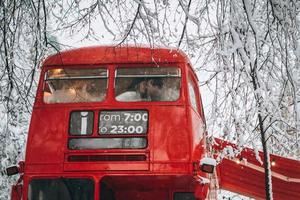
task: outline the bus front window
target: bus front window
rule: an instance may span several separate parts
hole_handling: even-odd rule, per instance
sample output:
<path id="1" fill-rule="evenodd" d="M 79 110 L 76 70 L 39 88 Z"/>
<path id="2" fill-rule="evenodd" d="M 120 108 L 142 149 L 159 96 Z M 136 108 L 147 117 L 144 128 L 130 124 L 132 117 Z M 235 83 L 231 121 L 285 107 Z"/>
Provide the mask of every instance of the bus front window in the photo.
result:
<path id="1" fill-rule="evenodd" d="M 45 79 L 44 88 L 44 103 L 61 103 L 84 102 L 96 102 L 103 101 L 106 95 L 108 74 L 106 69 L 100 68 L 93 69 L 52 69 L 47 71 Z"/>
<path id="2" fill-rule="evenodd" d="M 84 200 L 94 200 L 94 184 L 93 180 L 88 179 L 70 178 L 59 178 L 57 179 L 35 179 L 30 182 L 28 190 L 28 200 Z"/>
<path id="3" fill-rule="evenodd" d="M 181 72 L 179 68 L 173 67 L 151 67 L 146 68 L 121 68 L 117 69 L 116 74 L 116 86 L 115 90 L 116 100 L 122 102 L 152 101 L 175 101 L 179 99 L 180 94 L 180 90 Z"/>

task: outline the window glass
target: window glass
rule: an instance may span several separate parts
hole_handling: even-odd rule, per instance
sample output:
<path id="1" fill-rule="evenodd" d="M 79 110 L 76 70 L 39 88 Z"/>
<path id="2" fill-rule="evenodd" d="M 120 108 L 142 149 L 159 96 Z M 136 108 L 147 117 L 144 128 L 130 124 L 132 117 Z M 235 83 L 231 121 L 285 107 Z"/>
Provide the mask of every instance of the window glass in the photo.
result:
<path id="1" fill-rule="evenodd" d="M 193 108 L 197 111 L 199 110 L 198 107 L 197 103 L 196 92 L 194 88 L 193 84 L 191 80 L 189 80 L 188 83 L 188 88 L 189 92 L 190 102 Z"/>
<path id="2" fill-rule="evenodd" d="M 194 197 L 194 193 L 190 192 L 177 192 L 175 193 L 174 194 L 174 199 L 172 200 L 196 200 L 195 195 Z"/>
<path id="3" fill-rule="evenodd" d="M 29 185 L 28 196 L 28 200 L 84 200 L 94 200 L 94 185 L 93 181 L 89 179 L 69 178 L 61 178 L 57 179 L 35 179 L 31 181 Z"/>
<path id="4" fill-rule="evenodd" d="M 180 92 L 181 72 L 179 68 L 171 67 L 157 67 L 155 68 L 121 68 L 116 70 L 115 92 L 116 100 L 124 102 L 147 101 L 175 101 L 180 97 Z"/>
<path id="5" fill-rule="evenodd" d="M 68 145 L 69 149 L 74 150 L 79 150 L 88 149 L 92 150 L 99 149 L 137 149 L 146 148 L 147 146 L 147 138 L 131 137 L 129 138 L 75 138 L 69 139 Z"/>
<path id="6" fill-rule="evenodd" d="M 102 101 L 105 99 L 107 87 L 107 80 L 108 74 L 106 69 L 96 68 L 98 69 L 52 69 L 47 71 L 44 86 L 44 103 L 59 103 L 82 102 L 89 102 Z"/>
<path id="7" fill-rule="evenodd" d="M 70 127 L 69 131 L 70 135 L 88 135 L 92 134 L 93 128 L 94 115 L 92 111 L 75 111 L 77 112 L 72 112 L 70 118 Z"/>
<path id="8" fill-rule="evenodd" d="M 100 189 L 100 200 L 113 200 L 117 199 L 115 198 L 116 194 L 115 196 L 115 190 L 114 192 L 113 188 L 109 187 L 108 184 L 107 184 L 103 181 L 102 180 L 100 185 L 99 183 Z"/>

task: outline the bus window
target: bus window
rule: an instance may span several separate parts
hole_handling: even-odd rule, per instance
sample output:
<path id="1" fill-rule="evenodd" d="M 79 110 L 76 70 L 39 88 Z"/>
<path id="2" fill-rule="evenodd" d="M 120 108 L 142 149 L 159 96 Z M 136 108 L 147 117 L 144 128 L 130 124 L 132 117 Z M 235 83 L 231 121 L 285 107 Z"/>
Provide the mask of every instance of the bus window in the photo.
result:
<path id="1" fill-rule="evenodd" d="M 176 192 L 175 191 L 173 200 L 196 200 L 195 195 L 194 197 L 194 193 L 190 192 Z"/>
<path id="2" fill-rule="evenodd" d="M 35 179 L 30 182 L 29 187 L 28 196 L 28 200 L 53 200 L 51 199 L 60 200 L 94 200 L 94 185 L 93 181 L 89 179 L 69 178 L 61 178 L 57 179 Z"/>
<path id="3" fill-rule="evenodd" d="M 171 67 L 158 67 L 156 68 L 123 68 L 117 69 L 116 73 L 115 88 L 115 95 L 117 101 L 125 102 L 148 101 L 177 101 L 180 95 L 180 90 L 181 72 L 179 68 Z"/>
<path id="4" fill-rule="evenodd" d="M 195 110 L 196 111 L 198 112 L 199 111 L 197 101 L 196 93 L 193 82 L 190 79 L 188 82 L 188 88 L 189 92 L 190 102 L 192 106 Z"/>
<path id="5" fill-rule="evenodd" d="M 135 137 L 126 138 L 122 137 L 123 138 L 73 138 L 69 139 L 68 146 L 69 149 L 74 150 L 88 150 L 107 149 L 142 149 L 147 147 L 147 138 Z"/>
<path id="6" fill-rule="evenodd" d="M 108 74 L 106 69 L 97 68 L 95 69 L 52 69 L 47 71 L 45 79 L 44 88 L 44 103 L 60 103 L 83 102 L 90 102 L 103 101 L 106 95 Z"/>
<path id="7" fill-rule="evenodd" d="M 93 112 L 89 111 L 75 111 L 77 112 L 72 112 L 70 118 L 70 127 L 69 131 L 70 135 L 88 135 L 92 134 L 93 128 L 94 115 Z"/>
<path id="8" fill-rule="evenodd" d="M 113 189 L 108 186 L 108 184 L 107 184 L 103 181 L 102 180 L 100 185 L 99 183 L 100 189 L 100 200 L 116 200 L 115 195 L 115 193 Z"/>

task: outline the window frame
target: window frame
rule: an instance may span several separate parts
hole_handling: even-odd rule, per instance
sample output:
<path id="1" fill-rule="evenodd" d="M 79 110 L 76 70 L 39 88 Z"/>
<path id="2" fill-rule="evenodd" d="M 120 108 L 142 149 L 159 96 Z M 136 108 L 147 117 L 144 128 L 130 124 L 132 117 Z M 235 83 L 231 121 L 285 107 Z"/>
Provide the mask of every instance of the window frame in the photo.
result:
<path id="1" fill-rule="evenodd" d="M 125 150 L 132 150 L 147 149 L 149 145 L 149 136 L 148 138 L 150 128 L 149 125 L 150 118 L 149 115 L 149 110 L 145 109 L 120 109 L 116 110 L 107 109 L 109 110 L 103 109 L 101 109 L 97 108 L 99 109 L 87 110 L 89 109 L 81 110 L 73 110 L 68 113 L 69 117 L 68 132 L 66 147 L 69 151 L 88 151 L 93 150 L 91 151 L 106 150 L 122 149 Z M 147 112 L 148 117 L 147 124 L 147 129 L 146 133 L 142 133 L 114 134 L 100 134 L 99 130 L 100 122 L 100 115 L 101 111 L 136 111 L 136 110 L 140 111 L 144 111 Z M 94 148 L 74 149 L 70 148 L 70 141 L 74 139 L 80 139 L 84 140 L 84 139 L 88 140 L 89 139 L 91 140 L 96 139 L 94 140 L 101 139 L 113 139 L 115 138 L 125 138 L 123 139 L 130 138 L 140 138 L 144 140 L 146 144 L 144 147 L 128 148 L 102 148 L 92 149 Z M 71 135 L 70 132 L 71 114 L 74 112 L 80 112 L 82 111 L 93 112 L 93 129 L 92 134 L 86 135 Z"/>
<path id="2" fill-rule="evenodd" d="M 114 137 L 118 136 L 125 137 L 131 136 L 140 137 L 147 137 L 149 133 L 149 120 L 150 122 L 149 114 L 149 110 L 145 109 L 120 109 L 116 110 L 107 109 L 109 110 L 104 109 L 100 110 L 99 108 L 98 112 L 97 125 L 97 131 L 96 131 L 98 136 L 103 137 Z M 100 115 L 102 111 L 117 111 L 121 112 L 132 111 L 143 111 L 147 112 L 147 131 L 144 133 L 135 133 L 117 134 L 108 133 L 106 134 L 101 134 L 99 130 L 100 126 Z"/>
<path id="3" fill-rule="evenodd" d="M 200 115 L 201 115 L 201 111 L 200 107 L 201 109 L 200 100 L 199 89 L 195 88 L 196 86 L 197 81 L 195 80 L 197 80 L 192 73 L 189 73 L 187 80 L 187 84 L 188 96 L 190 106 L 194 109 L 192 110 L 194 110 Z M 192 87 L 195 97 L 196 109 L 194 106 L 191 99 L 190 86 Z"/>
<path id="4" fill-rule="evenodd" d="M 41 92 L 41 99 L 42 103 L 48 105 L 67 104 L 79 104 L 102 103 L 106 101 L 109 95 L 108 94 L 109 90 L 110 74 L 109 65 L 79 65 L 81 66 L 67 67 L 62 66 L 50 67 L 45 67 L 43 70 L 43 76 L 42 74 L 43 80 L 41 77 L 42 82 L 40 90 Z M 67 102 L 46 102 L 45 99 L 45 90 L 44 90 L 48 80 L 87 80 L 91 79 L 106 79 L 105 96 L 103 100 L 101 101 L 96 101 L 76 102 L 71 102 L 73 101 Z M 87 78 L 78 77 L 74 77 L 64 78 L 66 77 L 54 79 L 47 79 L 48 71 L 52 70 L 56 70 L 55 69 L 84 70 L 101 69 L 107 70 L 106 71 L 106 75 L 104 76 L 90 76 Z"/>
<path id="5" fill-rule="evenodd" d="M 69 138 L 68 141 L 67 145 L 69 150 L 74 151 L 90 151 L 107 150 L 138 150 L 147 149 L 149 144 L 148 142 L 148 138 L 146 137 L 132 137 L 126 136 L 128 137 L 92 137 L 78 138 L 80 137 L 73 138 Z M 70 141 L 73 140 L 89 140 L 89 138 L 92 142 L 92 140 L 96 141 L 97 140 L 107 140 L 112 139 L 110 140 L 117 139 L 141 139 L 145 141 L 145 146 L 139 147 L 119 147 L 115 147 L 109 148 L 110 147 L 103 148 L 105 147 L 91 148 L 93 147 L 81 149 L 77 148 L 78 149 L 72 148 L 70 146 Z"/>
<path id="6" fill-rule="evenodd" d="M 68 136 L 71 137 L 90 137 L 94 135 L 95 123 L 95 117 L 96 115 L 94 110 L 71 110 L 73 111 L 69 112 L 68 130 Z M 71 134 L 70 129 L 71 131 L 71 119 L 72 113 L 74 113 L 75 112 L 91 112 L 93 116 L 92 119 L 93 117 L 92 123 L 93 121 L 92 125 L 92 129 L 90 134 L 80 135 Z"/>
<path id="7" fill-rule="evenodd" d="M 187 80 L 187 85 L 190 79 L 194 86 L 197 86 L 197 88 L 194 87 L 194 91 L 196 92 L 196 96 L 197 100 L 198 110 L 196 110 L 191 106 L 193 109 L 194 110 L 198 112 L 195 112 L 199 115 L 206 127 L 206 123 L 204 110 L 203 106 L 202 97 L 200 91 L 200 87 L 198 85 L 198 80 L 195 74 L 189 69 Z M 189 91 L 187 86 L 187 93 L 188 91 L 187 97 L 188 95 L 189 102 L 191 105 L 190 100 L 190 96 Z"/>
<path id="8" fill-rule="evenodd" d="M 113 86 L 113 98 L 115 102 L 122 103 L 145 103 L 149 104 L 155 103 L 153 104 L 162 103 L 169 103 L 167 104 L 177 103 L 182 100 L 183 92 L 183 83 L 184 71 L 181 66 L 177 63 L 178 64 L 168 64 L 164 63 L 162 64 L 154 65 L 148 64 L 120 65 L 116 65 L 114 69 Z M 119 95 L 123 93 L 116 95 L 116 92 L 117 78 L 142 78 L 147 76 L 139 75 L 124 75 L 118 76 L 118 70 L 121 69 L 144 69 L 155 68 L 174 68 L 179 70 L 179 76 L 171 76 L 167 77 L 163 75 L 152 75 L 147 77 L 160 78 L 176 78 L 176 77 L 180 78 L 179 85 L 178 97 L 176 100 L 172 101 L 119 101 L 115 98 Z"/>
<path id="9" fill-rule="evenodd" d="M 28 197 L 29 193 L 29 189 L 30 185 L 33 180 L 41 180 L 45 179 L 49 180 L 53 179 L 52 180 L 64 178 L 65 179 L 81 179 L 88 180 L 92 181 L 93 185 L 92 184 L 93 188 L 92 188 L 93 190 L 92 195 L 93 199 L 94 199 L 96 195 L 96 191 L 97 181 L 93 176 L 83 176 L 81 175 L 77 176 L 71 175 L 67 175 L 63 174 L 65 175 L 55 176 L 38 176 L 29 177 L 26 182 L 28 183 L 24 185 L 27 185 L 26 192 L 27 194 L 26 199 L 30 199 Z"/>

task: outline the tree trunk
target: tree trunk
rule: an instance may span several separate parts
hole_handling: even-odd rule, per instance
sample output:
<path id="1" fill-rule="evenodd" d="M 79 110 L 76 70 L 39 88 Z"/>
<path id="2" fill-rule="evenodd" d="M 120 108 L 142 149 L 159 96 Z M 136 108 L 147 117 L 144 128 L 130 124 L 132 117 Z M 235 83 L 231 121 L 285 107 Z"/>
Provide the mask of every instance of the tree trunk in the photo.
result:
<path id="1" fill-rule="evenodd" d="M 263 122 L 261 114 L 258 114 L 259 124 L 260 129 L 261 139 L 263 150 L 263 154 L 265 178 L 265 189 L 266 199 L 269 200 L 273 199 L 272 196 L 272 187 L 271 178 L 270 161 L 269 154 L 267 145 L 267 141 L 265 137 L 265 133 L 264 129 Z"/>
<path id="2" fill-rule="evenodd" d="M 262 113 L 261 97 L 259 93 L 256 93 L 255 95 L 255 99 L 257 104 L 258 110 L 258 125 L 260 129 L 261 139 L 263 149 L 263 153 L 264 157 L 263 159 L 265 178 L 265 188 L 266 200 L 272 200 L 273 198 L 272 188 L 271 177 L 271 172 L 269 154 L 267 145 L 267 141 L 265 135 L 266 131 L 265 131 L 263 118 L 261 113 Z M 255 69 L 256 69 L 255 65 L 254 64 L 254 68 L 251 69 L 251 75 L 254 91 L 257 91 L 259 84 L 257 80 L 257 74 Z"/>

